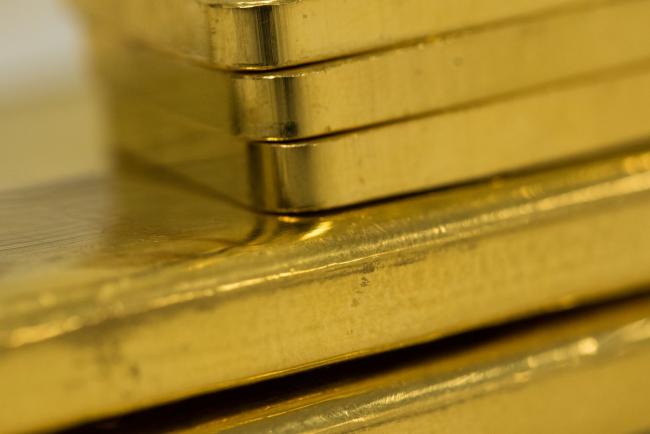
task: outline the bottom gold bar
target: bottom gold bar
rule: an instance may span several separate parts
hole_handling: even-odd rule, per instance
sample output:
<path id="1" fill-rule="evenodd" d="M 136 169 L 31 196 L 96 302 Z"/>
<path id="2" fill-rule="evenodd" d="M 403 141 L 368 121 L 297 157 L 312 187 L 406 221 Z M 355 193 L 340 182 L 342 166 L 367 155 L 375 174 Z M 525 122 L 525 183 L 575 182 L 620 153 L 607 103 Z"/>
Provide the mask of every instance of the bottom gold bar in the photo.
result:
<path id="1" fill-rule="evenodd" d="M 583 433 L 638 433 L 650 430 L 648 399 L 650 387 L 650 299 L 646 296 L 481 333 L 364 360 L 256 386 L 206 397 L 102 424 L 99 432 L 203 433 L 336 433 L 361 431 L 371 433 L 543 433 L 560 432 Z M 81 432 L 95 432 L 89 426 Z"/>
<path id="2" fill-rule="evenodd" d="M 0 307 L 0 378 L 5 399 L 0 407 L 0 432 L 9 433 L 57 428 L 403 346 L 544 311 L 628 293 L 650 284 L 650 154 L 647 143 L 628 153 L 532 174 L 506 178 L 336 213 L 297 217 L 258 214 L 219 200 L 208 192 L 157 172 L 131 167 L 108 175 L 0 194 Z"/>

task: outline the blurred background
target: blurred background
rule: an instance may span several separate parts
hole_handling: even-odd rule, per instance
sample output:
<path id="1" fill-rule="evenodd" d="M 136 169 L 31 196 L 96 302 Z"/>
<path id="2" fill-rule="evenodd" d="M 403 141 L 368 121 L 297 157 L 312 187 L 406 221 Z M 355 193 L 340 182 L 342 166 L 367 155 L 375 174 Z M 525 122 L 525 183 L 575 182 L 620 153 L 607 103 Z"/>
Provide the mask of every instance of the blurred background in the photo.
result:
<path id="1" fill-rule="evenodd" d="M 0 190 L 24 187 L 65 177 L 86 175 L 102 170 L 103 134 L 98 97 L 93 88 L 91 76 L 84 60 L 83 30 L 63 0 L 1 0 L 0 5 L 0 105 L 0 162 Z M 44 139 L 57 146 L 42 147 Z"/>

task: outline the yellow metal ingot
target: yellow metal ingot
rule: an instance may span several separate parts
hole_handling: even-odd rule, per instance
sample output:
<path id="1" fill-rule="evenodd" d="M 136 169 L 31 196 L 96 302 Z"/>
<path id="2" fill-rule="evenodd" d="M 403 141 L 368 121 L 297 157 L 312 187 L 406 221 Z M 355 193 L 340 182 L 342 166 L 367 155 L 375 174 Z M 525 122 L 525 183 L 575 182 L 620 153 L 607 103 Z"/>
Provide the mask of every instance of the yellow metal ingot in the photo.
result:
<path id="1" fill-rule="evenodd" d="M 266 210 L 295 212 L 333 208 L 476 179 L 503 172 L 515 171 L 579 156 L 629 146 L 630 142 L 650 135 L 650 124 L 646 115 L 650 109 L 650 63 L 646 62 L 633 68 L 628 68 L 466 108 L 350 133 L 288 143 L 247 142 L 232 135 L 227 128 L 212 128 L 189 120 L 111 87 L 114 141 L 121 148 L 147 162 L 165 167 L 189 180 L 238 202 Z"/>
<path id="2" fill-rule="evenodd" d="M 222 202 L 211 194 L 156 171 L 128 168 L 109 177 L 85 179 L 1 195 L 0 227 L 2 280 L 0 288 L 0 376 L 4 400 L 0 410 L 0 432 L 9 433 L 60 427 L 232 386 L 423 341 L 533 313 L 626 293 L 650 284 L 650 152 L 640 149 L 617 157 L 524 176 L 508 178 L 333 214 L 298 217 L 259 215 Z M 625 378 L 633 372 L 623 364 L 614 369 Z"/>
<path id="3" fill-rule="evenodd" d="M 592 433 L 646 432 L 650 426 L 647 397 L 650 381 L 647 369 L 650 363 L 650 299 L 644 297 L 561 316 L 527 322 L 516 326 L 390 354 L 236 391 L 213 395 L 186 403 L 101 424 L 101 433 L 128 432 L 167 432 L 195 434 L 280 432 L 289 434 L 309 432 L 330 433 L 354 432 L 389 433 L 471 432 L 476 433 L 547 433 L 551 432 Z"/>
<path id="4" fill-rule="evenodd" d="M 165 51 L 170 51 L 223 69 L 264 69 L 284 67 L 359 53 L 419 39 L 429 35 L 541 14 L 586 5 L 598 5 L 603 0 L 511 0 L 507 2 L 478 3 L 472 0 L 402 0 L 398 2 L 390 0 L 185 0 L 72 0 L 88 15 L 97 20 L 106 21 L 129 37 Z"/>
<path id="5" fill-rule="evenodd" d="M 462 107 L 530 89 L 554 82 L 616 67 L 650 58 L 650 45 L 646 43 L 650 36 L 650 0 L 629 0 L 607 3 L 595 8 L 573 9 L 534 20 L 520 21 L 458 33 L 408 46 L 342 60 L 266 73 L 234 74 L 206 69 L 139 47 L 129 46 L 115 36 L 100 37 L 95 47 L 104 78 L 125 87 L 131 93 L 145 97 L 175 112 L 211 126 L 231 128 L 235 134 L 251 140 L 284 140 L 318 136 Z"/>

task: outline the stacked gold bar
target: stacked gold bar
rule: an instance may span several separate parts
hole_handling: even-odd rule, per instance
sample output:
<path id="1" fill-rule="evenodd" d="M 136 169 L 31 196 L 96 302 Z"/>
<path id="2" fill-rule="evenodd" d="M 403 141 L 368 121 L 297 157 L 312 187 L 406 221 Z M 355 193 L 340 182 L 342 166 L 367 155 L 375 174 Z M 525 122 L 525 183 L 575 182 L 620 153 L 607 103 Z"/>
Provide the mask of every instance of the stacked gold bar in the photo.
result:
<path id="1" fill-rule="evenodd" d="M 255 208 L 276 212 L 302 212 L 335 208 L 444 186 L 614 149 L 649 133 L 645 113 L 650 96 L 650 49 L 647 43 L 650 2 L 641 0 L 591 1 L 558 0 L 539 2 L 524 0 L 505 6 L 478 6 L 463 2 L 408 1 L 399 3 L 376 0 L 369 3 L 342 1 L 339 8 L 325 0 L 277 2 L 117 1 L 80 1 L 93 26 L 99 68 L 109 88 L 116 113 L 116 142 L 129 152 Z"/>
<path id="2" fill-rule="evenodd" d="M 12 399 L 0 409 L 0 432 L 25 432 L 59 428 L 420 343 L 516 319 L 644 291 L 650 283 L 650 131 L 650 0 L 521 0 L 481 4 L 468 0 L 280 0 L 276 1 L 182 0 L 75 0 L 89 26 L 95 63 L 107 96 L 113 144 L 119 164 L 96 180 L 49 187 L 0 195 L 0 250 L 8 252 L 0 261 L 0 304 L 0 378 Z M 502 405 L 517 405 L 523 415 L 536 412 L 531 396 L 589 383 L 581 369 L 587 359 L 601 355 L 606 370 L 592 389 L 620 386 L 615 396 L 628 400 L 631 420 L 620 428 L 650 427 L 650 418 L 638 413 L 640 393 L 625 394 L 647 357 L 647 300 L 639 298 L 603 314 L 588 315 L 565 326 L 547 326 L 550 335 L 536 343 L 536 334 L 474 350 L 470 360 L 449 358 L 441 368 L 433 357 L 390 366 L 369 380 L 355 376 L 287 400 L 265 401 L 186 429 L 299 432 L 373 429 L 429 432 L 430 422 L 445 430 L 462 430 L 459 420 L 477 410 L 476 423 L 515 432 L 531 430 L 532 418 L 523 416 L 499 426 L 491 398 L 507 391 Z M 557 371 L 569 379 L 540 385 L 529 378 Z M 613 400 L 601 400 L 580 411 L 600 417 Z M 581 397 L 574 391 L 553 402 L 556 407 Z M 60 220 L 44 219 L 62 206 L 68 211 Z M 625 382 L 614 384 L 615 371 L 627 368 Z M 462 403 L 477 396 L 477 407 Z"/>

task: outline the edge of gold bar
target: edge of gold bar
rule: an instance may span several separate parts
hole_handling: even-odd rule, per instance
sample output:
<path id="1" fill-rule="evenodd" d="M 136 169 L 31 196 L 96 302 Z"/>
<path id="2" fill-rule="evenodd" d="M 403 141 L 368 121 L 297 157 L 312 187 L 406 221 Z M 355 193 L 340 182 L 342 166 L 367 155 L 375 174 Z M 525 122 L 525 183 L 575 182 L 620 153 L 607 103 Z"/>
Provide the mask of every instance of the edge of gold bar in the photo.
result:
<path id="1" fill-rule="evenodd" d="M 71 0 L 87 15 L 96 20 L 106 21 L 129 37 L 165 51 L 169 51 L 222 69 L 270 69 L 292 66 L 361 53 L 415 40 L 432 34 L 542 14 L 561 9 L 584 5 L 600 4 L 603 0 L 512 0 L 507 3 L 476 4 L 470 0 L 441 1 L 417 0 L 404 0 L 397 2 L 390 0 L 353 1 L 347 0 L 268 0 L 264 1 L 194 0 Z"/>
<path id="2" fill-rule="evenodd" d="M 189 120 L 112 88 L 112 105 L 114 142 L 120 149 L 238 202 L 268 211 L 293 213 L 334 208 L 434 188 L 582 156 L 621 148 L 650 135 L 647 113 L 650 106 L 650 62 L 636 65 L 486 103 L 425 117 L 323 138 L 285 143 L 247 142 L 233 136 L 227 128 L 212 128 Z"/>
<path id="3" fill-rule="evenodd" d="M 207 396 L 196 400 L 119 418 L 103 424 L 83 427 L 79 432 L 88 433 L 140 432 L 144 428 L 152 434 L 171 429 L 178 434 L 279 432 L 289 434 L 309 432 L 429 433 L 434 432 L 536 433 L 565 432 L 646 432 L 650 425 L 650 415 L 647 411 L 647 391 L 650 385 L 647 367 L 650 363 L 650 298 L 644 296 L 561 315 L 529 321 L 505 328 L 469 334 L 455 339 L 401 351 L 240 390 Z M 157 421 L 152 430 L 151 420 Z"/>
<path id="4" fill-rule="evenodd" d="M 472 105 L 544 85 L 650 59 L 650 46 L 644 42 L 650 37 L 650 0 L 626 0 L 601 5 L 596 8 L 571 10 L 537 19 L 456 34 L 386 51 L 321 64 L 264 73 L 230 73 L 208 69 L 126 42 L 108 27 L 93 26 L 95 59 L 102 78 L 198 122 L 218 127 L 225 125 L 236 135 L 250 140 L 282 141 L 327 135 Z"/>
<path id="5" fill-rule="evenodd" d="M 0 432 L 13 433 L 62 427 L 228 387 L 429 340 L 505 320 L 631 292 L 650 284 L 650 231 L 650 152 L 645 148 L 606 159 L 439 192 L 333 214 L 295 217 L 256 214 L 220 201 L 213 196 L 153 172 L 124 167 L 111 178 L 88 179 L 2 195 L 3 276 L 0 287 L 0 375 L 6 400 L 0 408 Z"/>

